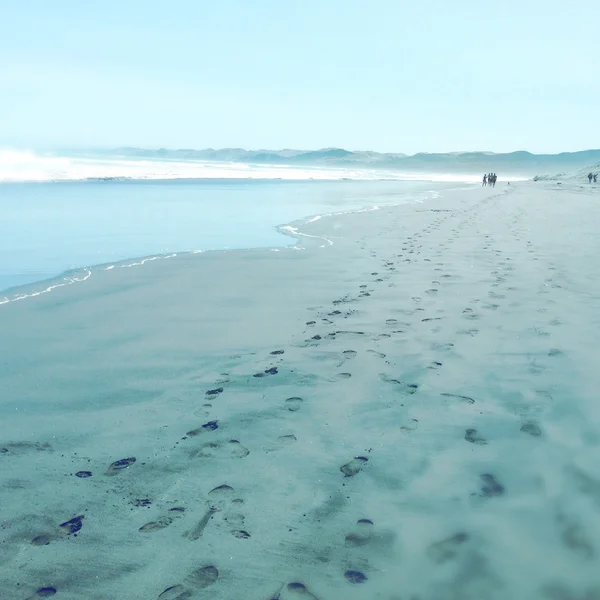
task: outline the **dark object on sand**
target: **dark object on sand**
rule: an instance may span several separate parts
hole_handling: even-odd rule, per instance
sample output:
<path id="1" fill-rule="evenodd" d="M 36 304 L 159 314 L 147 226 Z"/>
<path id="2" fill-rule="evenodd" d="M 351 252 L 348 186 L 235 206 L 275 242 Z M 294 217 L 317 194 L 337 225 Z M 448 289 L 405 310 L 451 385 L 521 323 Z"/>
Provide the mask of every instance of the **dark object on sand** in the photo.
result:
<path id="1" fill-rule="evenodd" d="M 346 477 L 352 477 L 358 473 L 368 461 L 368 457 L 358 456 L 353 459 L 353 460 L 339 468 L 344 475 Z"/>
<path id="2" fill-rule="evenodd" d="M 465 440 L 471 443 L 480 445 L 484 445 L 487 443 L 485 439 L 479 435 L 476 429 L 467 429 L 465 433 Z"/>
<path id="3" fill-rule="evenodd" d="M 127 468 L 137 461 L 135 457 L 129 457 L 131 458 L 126 458 L 118 460 L 112 463 L 109 467 L 107 471 L 107 475 L 114 475 Z"/>
<path id="4" fill-rule="evenodd" d="M 528 434 L 535 437 L 539 437 L 542 433 L 540 427 L 536 423 L 532 422 L 526 422 L 521 426 L 520 431 Z"/>
<path id="5" fill-rule="evenodd" d="M 55 595 L 57 592 L 56 588 L 52 586 L 46 586 L 48 587 L 43 587 L 38 589 L 35 594 L 31 597 L 31 600 L 35 598 L 48 597 Z"/>
<path id="6" fill-rule="evenodd" d="M 481 489 L 484 495 L 489 497 L 494 496 L 499 496 L 503 494 L 505 490 L 503 486 L 497 481 L 493 475 L 489 474 L 484 474 L 480 476 L 484 484 Z"/>
<path id="7" fill-rule="evenodd" d="M 145 507 L 150 506 L 152 502 L 149 498 L 144 498 L 142 499 L 135 499 L 131 501 L 131 504 L 138 507 Z"/>
<path id="8" fill-rule="evenodd" d="M 77 471 L 79 472 L 75 473 L 75 476 L 79 478 L 88 478 L 92 476 L 92 472 L 90 471 Z"/>
<path id="9" fill-rule="evenodd" d="M 32 539 L 31 544 L 37 546 L 47 545 L 51 542 L 52 538 L 47 534 L 42 534 Z"/>
<path id="10" fill-rule="evenodd" d="M 223 392 L 223 388 L 221 387 L 215 389 L 209 390 L 206 392 L 206 396 L 216 396 L 222 393 Z"/>
<path id="11" fill-rule="evenodd" d="M 76 533 L 82 528 L 82 520 L 85 516 L 81 515 L 70 520 L 60 524 L 60 528 L 69 535 Z"/>
<path id="12" fill-rule="evenodd" d="M 215 421 L 210 421 L 202 425 L 201 427 L 187 432 L 185 436 L 193 437 L 205 432 L 209 431 L 213 431 L 218 429 L 218 420 L 213 420 Z"/>
<path id="13" fill-rule="evenodd" d="M 362 573 L 362 572 L 354 570 L 349 570 L 345 572 L 344 576 L 347 581 L 353 584 L 358 584 L 363 583 L 367 580 L 367 576 Z"/>

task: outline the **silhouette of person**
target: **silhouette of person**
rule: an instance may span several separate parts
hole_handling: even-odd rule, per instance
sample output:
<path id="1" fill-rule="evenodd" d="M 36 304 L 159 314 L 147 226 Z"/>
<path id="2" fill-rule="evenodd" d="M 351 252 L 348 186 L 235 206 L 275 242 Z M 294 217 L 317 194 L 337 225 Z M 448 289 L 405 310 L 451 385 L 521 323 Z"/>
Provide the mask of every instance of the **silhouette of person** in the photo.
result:
<path id="1" fill-rule="evenodd" d="M 487 178 L 488 180 L 487 174 L 484 174 L 483 179 L 482 187 L 485 186 L 487 186 Z"/>
<path id="2" fill-rule="evenodd" d="M 591 172 L 588 174 L 588 178 L 590 184 L 592 181 L 593 175 Z"/>

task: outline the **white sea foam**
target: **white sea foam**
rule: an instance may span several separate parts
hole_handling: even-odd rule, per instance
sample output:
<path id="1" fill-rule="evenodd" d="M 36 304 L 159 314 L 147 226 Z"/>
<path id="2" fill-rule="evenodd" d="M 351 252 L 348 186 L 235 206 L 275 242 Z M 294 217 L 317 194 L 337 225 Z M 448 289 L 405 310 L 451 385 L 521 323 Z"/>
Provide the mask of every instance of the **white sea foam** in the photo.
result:
<path id="1" fill-rule="evenodd" d="M 424 180 L 439 182 L 478 182 L 480 176 L 456 174 L 439 174 L 405 173 L 377 169 L 310 167 L 301 167 L 285 165 L 271 165 L 202 161 L 171 161 L 149 160 L 119 157 L 93 158 L 42 155 L 31 151 L 0 149 L 0 182 L 49 181 L 77 181 L 91 179 L 134 179 L 138 180 L 177 179 L 236 179 L 335 180 L 351 179 L 358 180 L 377 180 L 381 179 L 415 181 Z"/>
<path id="2" fill-rule="evenodd" d="M 64 277 L 60 282 L 54 283 L 45 288 L 28 293 L 21 293 L 11 296 L 5 296 L 0 299 L 0 305 L 42 295 L 50 292 L 57 288 L 63 287 L 69 285 L 86 281 L 91 277 L 92 273 L 90 269 L 84 269 L 84 275 L 79 277 L 73 276 Z"/>
<path id="3" fill-rule="evenodd" d="M 290 225 L 280 227 L 280 230 L 285 231 L 296 237 L 300 236 L 309 238 L 318 239 L 325 241 L 327 243 L 320 246 L 321 248 L 333 245 L 333 241 L 329 239 L 322 236 L 317 236 L 304 233 L 300 232 L 297 228 Z"/>

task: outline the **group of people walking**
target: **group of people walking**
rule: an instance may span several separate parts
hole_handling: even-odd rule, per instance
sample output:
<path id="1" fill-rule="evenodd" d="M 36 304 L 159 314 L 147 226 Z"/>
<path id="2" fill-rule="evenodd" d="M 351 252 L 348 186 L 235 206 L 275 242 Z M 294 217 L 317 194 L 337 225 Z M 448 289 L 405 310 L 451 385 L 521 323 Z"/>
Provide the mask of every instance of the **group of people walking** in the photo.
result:
<path id="1" fill-rule="evenodd" d="M 592 181 L 592 179 L 594 183 L 597 183 L 597 179 L 598 175 L 590 172 L 588 175 L 588 179 L 590 184 Z"/>
<path id="2" fill-rule="evenodd" d="M 494 173 L 488 173 L 490 174 L 485 174 L 483 177 L 483 181 L 482 186 L 485 186 L 490 185 L 494 188 L 497 180 L 497 175 Z"/>

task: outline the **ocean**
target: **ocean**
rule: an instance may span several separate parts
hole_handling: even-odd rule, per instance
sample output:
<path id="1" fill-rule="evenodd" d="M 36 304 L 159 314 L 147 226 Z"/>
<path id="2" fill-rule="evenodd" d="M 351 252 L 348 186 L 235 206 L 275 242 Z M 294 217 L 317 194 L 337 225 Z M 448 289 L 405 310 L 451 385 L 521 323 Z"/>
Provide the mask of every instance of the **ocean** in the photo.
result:
<path id="1" fill-rule="evenodd" d="M 294 242 L 276 227 L 306 217 L 411 202 L 425 201 L 448 187 L 468 184 L 428 181 L 363 181 L 236 179 L 174 179 L 169 180 L 52 181 L 0 183 L 0 252 L 3 258 L 0 264 L 0 289 L 10 298 L 6 290 L 55 277 L 66 271 L 120 261 L 130 258 L 169 254 L 176 252 L 288 246 Z"/>

